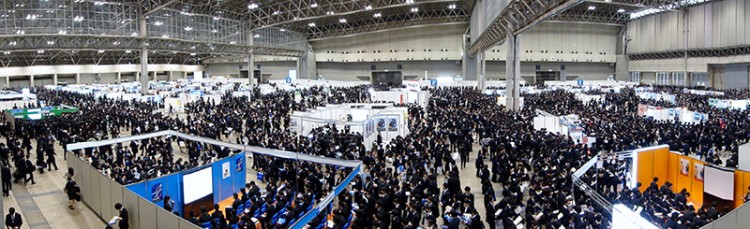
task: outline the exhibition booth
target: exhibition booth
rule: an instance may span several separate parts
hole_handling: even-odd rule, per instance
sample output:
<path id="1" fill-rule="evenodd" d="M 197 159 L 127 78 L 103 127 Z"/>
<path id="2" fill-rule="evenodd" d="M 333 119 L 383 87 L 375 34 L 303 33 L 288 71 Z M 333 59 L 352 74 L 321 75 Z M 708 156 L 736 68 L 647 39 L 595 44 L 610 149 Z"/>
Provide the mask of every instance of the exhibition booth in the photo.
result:
<path id="1" fill-rule="evenodd" d="M 745 111 L 750 104 L 750 100 L 744 99 L 746 100 L 735 100 L 721 99 L 709 98 L 708 101 L 709 106 L 710 106 L 721 109 L 732 109 L 741 111 Z"/>
<path id="2" fill-rule="evenodd" d="M 671 190 L 676 193 L 684 189 L 692 195 L 686 200 L 698 210 L 704 203 L 718 203 L 717 209 L 736 209 L 724 217 L 736 217 L 732 219 L 719 219 L 703 228 L 737 228 L 737 215 L 743 212 L 750 212 L 744 204 L 743 198 L 750 183 L 750 172 L 740 169 L 727 168 L 710 164 L 692 157 L 669 151 L 669 145 L 661 145 L 636 149 L 631 151 L 596 155 L 582 166 L 573 172 L 572 177 L 575 185 L 595 202 L 599 208 L 612 215 L 613 228 L 657 228 L 650 222 L 639 215 L 643 209 L 639 207 L 632 209 L 623 205 L 613 204 L 596 191 L 596 187 L 590 187 L 582 177 L 593 169 L 598 169 L 602 167 L 604 161 L 615 161 L 625 169 L 625 188 L 635 188 L 637 183 L 641 183 L 640 192 L 646 191 L 655 176 L 659 178 L 656 186 L 660 187 L 667 182 L 672 183 Z M 735 225 L 731 227 L 717 227 L 717 225 Z"/>
<path id="3" fill-rule="evenodd" d="M 399 89 L 393 89 L 389 91 L 375 91 L 373 90 L 369 91 L 370 95 L 370 100 L 374 102 L 381 102 L 397 104 L 416 104 L 426 109 L 430 98 L 430 91 L 413 90 L 405 89 L 401 88 Z"/>
<path id="4" fill-rule="evenodd" d="M 387 143 L 398 136 L 405 136 L 409 134 L 408 121 L 408 108 L 404 107 L 397 107 L 389 103 L 348 103 L 346 104 L 328 105 L 309 110 L 304 112 L 300 111 L 295 111 L 290 117 L 290 131 L 299 135 L 308 136 L 312 130 L 321 127 L 328 125 L 336 125 L 339 130 L 343 130 L 347 125 L 351 133 L 359 133 L 363 136 L 365 146 L 367 150 L 371 149 L 372 145 L 377 139 L 377 135 L 381 135 L 383 142 Z"/>
<path id="5" fill-rule="evenodd" d="M 590 145 L 596 141 L 595 138 L 586 136 L 584 129 L 578 116 L 573 114 L 564 116 L 556 116 L 540 110 L 536 110 L 536 115 L 533 120 L 534 129 L 538 131 L 544 130 L 548 133 L 555 133 L 570 136 L 575 142 Z"/>
<path id="6" fill-rule="evenodd" d="M 24 108 L 32 107 L 37 106 L 37 98 L 35 94 L 30 93 L 30 90 L 25 88 L 20 93 L 16 91 L 0 91 L 0 110 L 4 110 Z"/>
<path id="7" fill-rule="evenodd" d="M 670 122 L 679 121 L 684 124 L 697 124 L 708 120 L 709 116 L 708 114 L 691 111 L 686 108 L 681 107 L 675 108 L 664 108 L 656 106 L 647 105 L 643 104 L 638 104 L 638 115 L 647 117 L 659 121 L 668 121 Z"/>
<path id="8" fill-rule="evenodd" d="M 119 143 L 161 137 L 173 137 L 230 148 L 241 152 L 202 166 L 129 185 L 123 186 L 107 177 L 87 162 L 67 151 L 68 165 L 76 171 L 76 180 L 81 189 L 82 201 L 103 220 L 107 221 L 119 213 L 112 207 L 116 203 L 121 203 L 130 213 L 129 225 L 133 228 L 148 228 L 187 229 L 199 228 L 182 217 L 192 210 L 197 213 L 200 205 L 211 206 L 231 198 L 247 182 L 247 167 L 246 158 L 252 153 L 295 160 L 299 160 L 351 169 L 346 178 L 324 197 L 318 198 L 305 214 L 298 217 L 289 228 L 300 229 L 327 207 L 362 171 L 361 162 L 322 157 L 232 143 L 171 131 L 162 131 L 154 133 L 90 142 L 68 144 L 67 147 L 70 151 L 111 145 Z M 163 198 L 168 195 L 175 201 L 175 210 L 180 214 L 176 215 L 163 209 Z"/>

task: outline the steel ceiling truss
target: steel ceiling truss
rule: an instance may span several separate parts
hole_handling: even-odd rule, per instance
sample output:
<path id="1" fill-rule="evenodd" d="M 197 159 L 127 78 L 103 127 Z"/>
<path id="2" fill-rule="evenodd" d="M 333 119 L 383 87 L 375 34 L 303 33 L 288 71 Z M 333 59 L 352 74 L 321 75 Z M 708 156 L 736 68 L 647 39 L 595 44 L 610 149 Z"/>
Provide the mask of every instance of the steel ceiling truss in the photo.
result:
<path id="1" fill-rule="evenodd" d="M 359 21 L 344 23 L 336 23 L 313 27 L 305 31 L 310 35 L 310 39 L 314 40 L 333 37 L 341 37 L 364 33 L 415 26 L 433 24 L 456 23 L 465 23 L 469 21 L 470 16 L 465 10 L 444 11 L 435 11 L 385 16 L 377 18 L 371 18 Z"/>
<path id="2" fill-rule="evenodd" d="M 709 49 L 696 49 L 687 51 L 687 58 L 712 57 L 723 57 L 745 55 L 750 55 L 750 45 L 745 45 L 743 46 L 737 46 L 721 48 Z M 671 51 L 659 52 L 643 53 L 629 54 L 628 56 L 630 60 L 643 60 L 662 59 L 685 58 L 686 51 Z"/>
<path id="3" fill-rule="evenodd" d="M 626 14 L 618 13 L 615 11 L 602 11 L 590 10 L 572 9 L 558 14 L 548 19 L 550 21 L 574 22 L 591 23 L 601 24 L 624 25 L 627 23 L 628 17 Z"/>
<path id="4" fill-rule="evenodd" d="M 516 1 L 511 1 L 503 10 L 498 17 L 493 20 L 486 30 L 482 32 L 478 38 L 474 40 L 472 44 L 468 50 L 468 54 L 472 56 L 495 45 L 504 41 L 509 26 L 514 26 L 513 33 L 521 32 L 522 29 L 540 19 L 546 14 L 565 4 L 569 4 L 578 1 L 570 0 L 520 0 Z"/>

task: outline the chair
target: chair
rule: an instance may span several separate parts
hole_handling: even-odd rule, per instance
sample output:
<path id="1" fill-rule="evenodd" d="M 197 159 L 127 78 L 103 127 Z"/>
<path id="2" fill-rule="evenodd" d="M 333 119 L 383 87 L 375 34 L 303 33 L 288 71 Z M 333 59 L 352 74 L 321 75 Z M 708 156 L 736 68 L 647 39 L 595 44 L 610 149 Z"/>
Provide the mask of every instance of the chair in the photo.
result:
<path id="1" fill-rule="evenodd" d="M 205 222 L 203 223 L 202 223 L 201 227 L 205 229 L 212 229 L 212 225 L 211 222 Z"/>
<path id="2" fill-rule="evenodd" d="M 232 224 L 228 225 L 230 227 L 228 228 L 234 229 L 238 229 L 239 228 L 238 224 Z"/>

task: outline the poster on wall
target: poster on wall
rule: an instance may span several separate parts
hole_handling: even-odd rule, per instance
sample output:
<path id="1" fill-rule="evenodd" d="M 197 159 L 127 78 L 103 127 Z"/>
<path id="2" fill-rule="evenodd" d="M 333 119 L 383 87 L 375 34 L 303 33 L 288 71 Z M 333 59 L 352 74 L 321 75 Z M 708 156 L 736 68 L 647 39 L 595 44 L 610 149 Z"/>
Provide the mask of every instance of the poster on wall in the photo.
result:
<path id="1" fill-rule="evenodd" d="M 385 118 L 377 118 L 377 131 L 385 131 L 386 129 L 386 122 Z"/>
<path id="2" fill-rule="evenodd" d="M 151 188 L 151 198 L 153 202 L 157 202 L 162 200 L 164 195 L 163 186 L 163 184 L 161 183 L 155 183 Z"/>
<path id="3" fill-rule="evenodd" d="M 368 120 L 365 124 L 365 135 L 368 136 L 373 132 L 373 122 L 372 120 Z"/>
<path id="4" fill-rule="evenodd" d="M 222 173 L 223 179 L 225 179 L 229 177 L 231 173 L 230 172 L 230 163 L 228 162 L 224 162 L 222 165 Z"/>
<path id="5" fill-rule="evenodd" d="M 240 172 L 243 171 L 244 167 L 243 158 L 241 157 L 237 157 L 235 165 L 236 163 L 235 170 L 236 172 Z"/>
<path id="6" fill-rule="evenodd" d="M 689 160 L 684 158 L 680 158 L 680 173 L 685 176 L 688 176 L 689 172 Z"/>
<path id="7" fill-rule="evenodd" d="M 389 118 L 388 125 L 388 131 L 395 132 L 398 130 L 398 119 L 396 118 Z"/>
<path id="8" fill-rule="evenodd" d="M 703 181 L 704 179 L 704 165 L 702 164 L 694 163 L 695 179 L 699 181 Z"/>

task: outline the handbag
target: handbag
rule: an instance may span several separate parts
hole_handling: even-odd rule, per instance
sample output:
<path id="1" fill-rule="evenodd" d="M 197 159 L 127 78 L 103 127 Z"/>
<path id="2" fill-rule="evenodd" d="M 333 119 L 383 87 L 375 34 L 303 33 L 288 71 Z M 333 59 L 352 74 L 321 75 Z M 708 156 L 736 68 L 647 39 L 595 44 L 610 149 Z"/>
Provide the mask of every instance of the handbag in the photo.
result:
<path id="1" fill-rule="evenodd" d="M 264 172 L 258 172 L 257 177 L 258 180 L 262 181 L 264 180 L 264 176 L 265 176 Z"/>

